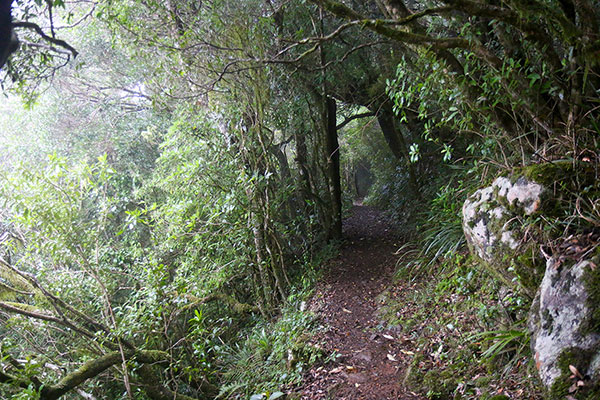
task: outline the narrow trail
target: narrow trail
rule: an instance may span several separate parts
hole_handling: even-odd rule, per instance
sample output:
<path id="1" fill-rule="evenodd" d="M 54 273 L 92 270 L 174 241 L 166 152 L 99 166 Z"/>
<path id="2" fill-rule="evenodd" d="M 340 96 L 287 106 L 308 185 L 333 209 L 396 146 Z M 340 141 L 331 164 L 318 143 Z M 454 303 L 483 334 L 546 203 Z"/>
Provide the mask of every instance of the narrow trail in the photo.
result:
<path id="1" fill-rule="evenodd" d="M 403 340 L 398 332 L 386 330 L 377 316 L 377 297 L 391 282 L 396 260 L 394 253 L 399 247 L 391 227 L 386 224 L 383 216 L 375 209 L 365 206 L 354 206 L 351 217 L 344 221 L 344 244 L 339 257 L 333 261 L 327 274 L 318 286 L 310 306 L 320 317 L 325 328 L 321 338 L 327 351 L 335 351 L 339 356 L 336 361 L 323 366 L 316 366 L 307 373 L 300 397 L 307 400 L 333 399 L 340 400 L 352 400 L 356 399 L 375 400 L 402 399 L 411 400 L 421 398 L 403 389 L 402 384 L 410 358 L 410 353 L 403 349 Z"/>

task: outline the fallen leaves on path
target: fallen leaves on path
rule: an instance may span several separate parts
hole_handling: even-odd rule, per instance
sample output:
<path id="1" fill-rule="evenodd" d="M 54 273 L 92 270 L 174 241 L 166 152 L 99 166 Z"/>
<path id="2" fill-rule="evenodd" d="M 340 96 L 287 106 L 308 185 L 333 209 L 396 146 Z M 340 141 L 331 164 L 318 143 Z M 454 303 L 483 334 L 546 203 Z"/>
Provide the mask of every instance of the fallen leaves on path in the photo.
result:
<path id="1" fill-rule="evenodd" d="M 353 215 L 344 224 L 345 245 L 339 257 L 331 262 L 329 273 L 318 286 L 315 295 L 308 308 L 316 312 L 320 317 L 323 327 L 320 337 L 324 350 L 337 353 L 337 358 L 325 367 L 314 367 L 306 373 L 303 384 L 298 390 L 302 399 L 311 400 L 336 399 L 341 400 L 404 400 L 421 399 L 417 395 L 404 389 L 402 383 L 407 366 L 415 353 L 403 349 L 403 342 L 391 332 L 385 330 L 378 316 L 379 303 L 375 298 L 390 286 L 395 266 L 397 245 L 389 227 L 384 222 L 382 215 L 370 207 L 361 206 L 353 208 Z"/>

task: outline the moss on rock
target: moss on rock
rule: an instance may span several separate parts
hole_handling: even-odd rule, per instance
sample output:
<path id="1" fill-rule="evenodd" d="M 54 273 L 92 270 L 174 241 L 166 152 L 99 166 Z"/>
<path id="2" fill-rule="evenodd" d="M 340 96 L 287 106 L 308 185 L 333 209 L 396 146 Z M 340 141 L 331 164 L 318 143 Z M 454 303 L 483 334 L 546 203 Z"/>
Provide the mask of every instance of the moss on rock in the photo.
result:
<path id="1" fill-rule="evenodd" d="M 517 255 L 513 260 L 512 265 L 521 285 L 532 298 L 534 295 L 543 277 L 545 270 L 545 262 L 539 254 L 538 246 L 534 243 L 529 243 L 521 250 L 521 254 Z"/>
<path id="2" fill-rule="evenodd" d="M 574 377 L 571 367 L 575 367 L 579 371 L 586 371 L 594 358 L 595 352 L 582 350 L 577 348 L 571 348 L 563 351 L 558 360 L 558 366 L 561 372 L 560 377 L 556 379 L 550 388 L 547 396 L 549 400 L 563 400 L 569 395 L 578 400 L 590 400 L 600 398 L 600 386 L 597 381 L 592 381 L 587 375 L 582 378 Z M 579 387 L 577 385 L 579 379 L 585 384 Z"/>
<path id="3" fill-rule="evenodd" d="M 575 162 L 572 160 L 563 160 L 548 163 L 534 164 L 516 170 L 516 173 L 521 174 L 527 178 L 543 185 L 551 190 L 547 191 L 542 198 L 544 205 L 543 214 L 547 217 L 561 217 L 565 215 L 565 209 L 574 203 L 574 198 L 586 188 L 597 186 L 597 172 L 590 163 L 580 162 Z"/>
<path id="4" fill-rule="evenodd" d="M 583 279 L 587 292 L 587 305 L 590 311 L 589 317 L 582 325 L 581 332 L 583 335 L 594 333 L 600 334 L 600 254 L 600 245 L 596 249 L 596 254 L 587 266 Z"/>
<path id="5" fill-rule="evenodd" d="M 548 187 L 552 186 L 557 182 L 567 183 L 572 184 L 574 180 L 582 178 L 589 182 L 590 175 L 593 171 L 593 166 L 588 163 L 578 162 L 573 162 L 573 160 L 560 160 L 553 162 L 534 164 L 518 169 L 518 173 L 523 175 L 529 179 L 537 182 Z M 576 187 L 570 187 L 570 189 L 576 189 L 580 184 L 579 182 Z"/>
<path id="6" fill-rule="evenodd" d="M 540 195 L 546 190 L 537 183 L 526 179 L 522 176 L 499 177 L 488 187 L 478 190 L 467 201 L 463 209 L 465 235 L 471 252 L 483 261 L 482 265 L 506 286 L 515 289 L 520 289 L 532 299 L 543 275 L 544 263 L 538 255 L 539 248 L 536 240 L 529 240 L 537 236 L 535 230 L 528 228 L 526 241 L 523 226 L 527 218 L 536 216 L 541 208 Z"/>
<path id="7" fill-rule="evenodd" d="M 543 276 L 546 262 L 539 250 L 540 245 L 545 244 L 558 237 L 564 233 L 564 225 L 551 221 L 560 221 L 567 215 L 572 215 L 575 202 L 582 190 L 586 191 L 588 199 L 600 194 L 596 177 L 596 172 L 589 163 L 565 161 L 536 164 L 516 169 L 512 173 L 498 176 L 491 185 L 476 192 L 468 199 L 463 209 L 465 234 L 471 251 L 483 261 L 483 266 L 507 286 L 516 288 L 515 283 L 532 299 Z"/>

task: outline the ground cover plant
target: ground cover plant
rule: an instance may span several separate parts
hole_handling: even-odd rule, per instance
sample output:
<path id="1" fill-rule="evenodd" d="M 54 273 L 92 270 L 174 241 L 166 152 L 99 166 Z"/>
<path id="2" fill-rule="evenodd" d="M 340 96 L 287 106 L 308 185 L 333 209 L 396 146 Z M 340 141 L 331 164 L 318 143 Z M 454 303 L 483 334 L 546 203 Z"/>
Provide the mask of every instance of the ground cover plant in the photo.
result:
<path id="1" fill-rule="evenodd" d="M 457 256 L 454 260 L 446 260 L 447 266 L 438 265 L 433 268 L 441 270 L 433 280 L 420 275 L 408 282 L 400 281 L 381 298 L 385 305 L 381 310 L 383 320 L 399 331 L 411 355 L 403 384 L 431 399 L 504 399 L 508 398 L 543 399 L 543 390 L 539 382 L 531 358 L 526 327 L 523 320 L 515 321 L 515 315 L 524 315 L 523 300 L 510 293 L 499 292 L 494 279 L 476 269 L 474 264 L 463 256 Z M 400 266 L 401 276 L 406 276 Z"/>

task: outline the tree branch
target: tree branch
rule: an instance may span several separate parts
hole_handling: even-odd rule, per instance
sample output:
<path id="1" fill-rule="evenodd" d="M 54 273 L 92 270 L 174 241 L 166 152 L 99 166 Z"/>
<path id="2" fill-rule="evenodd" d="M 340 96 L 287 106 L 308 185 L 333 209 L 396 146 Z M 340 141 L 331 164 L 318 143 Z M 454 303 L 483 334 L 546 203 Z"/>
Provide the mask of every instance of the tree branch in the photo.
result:
<path id="1" fill-rule="evenodd" d="M 26 272 L 20 270 L 14 267 L 1 258 L 0 259 L 0 265 L 4 266 L 12 271 L 42 293 L 48 300 L 60 317 L 50 316 L 56 320 L 51 321 L 61 324 L 70 328 L 89 337 L 94 337 L 92 332 L 99 330 L 109 334 L 109 329 L 68 304 L 63 300 L 52 294 L 41 285 L 34 276 Z M 91 330 L 79 328 L 64 315 L 64 310 L 70 312 L 87 323 L 91 328 Z M 47 314 L 38 314 L 43 317 L 48 316 Z M 45 319 L 29 315 L 28 316 L 39 319 Z M 16 309 L 21 311 L 21 308 Z M 12 310 L 14 312 L 20 312 Z"/>
<path id="2" fill-rule="evenodd" d="M 541 25 L 528 21 L 519 15 L 519 13 L 508 8 L 481 3 L 469 0 L 442 0 L 446 3 L 450 4 L 457 10 L 463 11 L 469 15 L 495 19 L 514 27 L 524 33 L 527 38 L 538 44 L 539 52 L 548 59 L 555 70 L 560 69 L 561 65 L 560 58 L 554 49 L 553 40 Z"/>
<path id="3" fill-rule="evenodd" d="M 369 19 L 365 17 L 341 3 L 331 0 L 309 0 L 313 3 L 324 8 L 333 14 L 343 19 L 348 20 L 382 35 L 407 44 L 427 45 L 437 49 L 447 49 L 454 48 L 471 49 L 470 41 L 460 38 L 436 38 L 431 36 L 412 33 L 398 30 L 388 27 L 390 21 L 377 19 Z M 410 23 L 415 18 L 408 17 Z"/>
<path id="4" fill-rule="evenodd" d="M 28 389 L 30 382 L 14 377 L 1 371 L 0 372 L 0 383 L 2 383 L 9 384 L 14 386 L 15 385 L 24 389 Z"/>
<path id="5" fill-rule="evenodd" d="M 37 311 L 27 309 L 25 304 L 6 302 L 0 302 L 0 308 L 11 313 L 14 313 L 30 317 L 32 318 L 60 324 L 63 324 L 63 321 L 55 316 L 47 314 Z"/>
<path id="6" fill-rule="evenodd" d="M 453 6 L 444 6 L 442 7 L 430 8 L 420 12 L 412 14 L 408 16 L 403 18 L 393 19 L 388 21 L 386 20 L 381 22 L 393 25 L 405 25 L 409 23 L 413 22 L 420 18 L 431 15 L 448 13 L 457 9 Z"/>
<path id="7" fill-rule="evenodd" d="M 41 391 L 41 400 L 55 400 L 73 389 L 85 381 L 98 375 L 110 367 L 121 362 L 122 362 L 122 355 L 120 351 L 115 351 L 85 363 L 80 367 L 63 378 L 56 385 L 50 386 L 44 386 Z M 169 354 L 161 351 L 145 350 L 133 351 L 123 353 L 126 360 L 133 360 L 145 364 L 149 364 L 165 362 L 169 360 Z"/>
<path id="8" fill-rule="evenodd" d="M 336 126 L 337 131 L 338 130 L 342 128 L 352 121 L 356 119 L 357 119 L 374 116 L 377 115 L 373 112 L 366 112 L 364 113 L 356 114 L 350 117 L 347 117 L 343 122 Z"/>
<path id="9" fill-rule="evenodd" d="M 68 50 L 72 54 L 74 58 L 77 57 L 78 53 L 76 49 L 63 40 L 54 38 L 45 34 L 40 26 L 32 22 L 24 21 L 18 21 L 13 23 L 13 27 L 18 28 L 25 28 L 34 30 L 42 39 L 57 46 L 61 47 Z"/>

